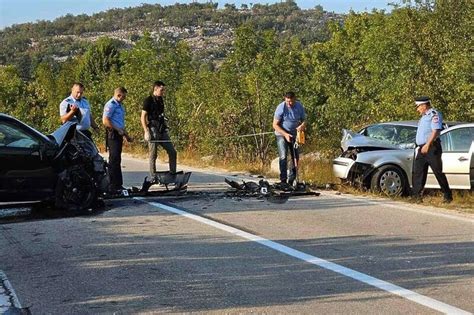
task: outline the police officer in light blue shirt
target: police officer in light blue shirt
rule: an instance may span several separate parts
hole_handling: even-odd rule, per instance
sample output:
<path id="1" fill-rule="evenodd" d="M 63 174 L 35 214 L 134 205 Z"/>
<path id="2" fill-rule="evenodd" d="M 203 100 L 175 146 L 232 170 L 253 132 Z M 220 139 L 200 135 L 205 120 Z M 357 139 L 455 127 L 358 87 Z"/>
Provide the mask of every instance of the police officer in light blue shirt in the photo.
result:
<path id="1" fill-rule="evenodd" d="M 428 170 L 428 166 L 430 166 L 439 184 L 444 195 L 444 202 L 448 203 L 452 201 L 452 194 L 446 177 L 442 170 L 442 149 L 439 137 L 440 132 L 443 128 L 443 121 L 441 113 L 431 107 L 431 100 L 427 97 L 420 97 L 415 99 L 416 109 L 420 113 L 421 117 L 418 124 L 416 139 L 417 150 L 413 168 L 413 184 L 412 197 L 418 202 L 422 202 L 422 191 L 426 182 Z"/>
<path id="2" fill-rule="evenodd" d="M 123 186 L 123 179 L 121 169 L 121 156 L 124 137 L 128 142 L 132 142 L 132 138 L 130 137 L 125 129 L 125 109 L 122 103 L 126 97 L 128 91 L 123 87 L 119 87 L 114 90 L 114 96 L 105 104 L 102 119 L 107 131 L 107 138 L 106 146 L 109 151 L 109 167 L 110 185 L 109 189 L 111 193 L 115 193 L 124 189 Z"/>
<path id="3" fill-rule="evenodd" d="M 89 103 L 85 97 L 83 97 L 84 89 L 83 84 L 79 82 L 75 82 L 71 89 L 71 95 L 65 99 L 60 103 L 59 110 L 62 124 L 68 121 L 77 122 L 76 129 L 79 130 L 87 136 L 92 139 L 92 135 L 89 129 L 92 127 L 94 130 L 98 131 L 99 129 L 92 116 L 91 109 Z"/>

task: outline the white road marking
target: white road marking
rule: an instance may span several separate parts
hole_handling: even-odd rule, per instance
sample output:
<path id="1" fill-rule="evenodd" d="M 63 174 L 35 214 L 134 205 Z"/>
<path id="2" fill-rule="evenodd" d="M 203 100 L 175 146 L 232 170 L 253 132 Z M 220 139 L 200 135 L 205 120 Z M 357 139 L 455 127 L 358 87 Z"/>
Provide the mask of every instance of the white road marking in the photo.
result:
<path id="1" fill-rule="evenodd" d="M 12 307 L 16 308 L 21 309 L 22 307 L 16 294 L 5 274 L 0 269 L 0 313 L 6 312 L 6 311 Z"/>
<path id="2" fill-rule="evenodd" d="M 408 205 L 392 203 L 394 202 L 389 200 L 379 201 L 360 197 L 339 195 L 333 195 L 335 196 L 344 199 L 359 201 L 362 203 L 365 203 L 373 205 L 382 205 L 385 207 L 393 208 L 408 211 L 425 214 L 456 220 L 464 222 L 474 223 L 474 219 L 465 216 L 445 213 L 431 211 L 429 210 L 425 210 L 418 208 L 414 205 Z"/>
<path id="3" fill-rule="evenodd" d="M 219 229 L 260 244 L 280 252 L 307 262 L 332 271 L 388 292 L 402 297 L 432 309 L 438 311 L 448 314 L 471 314 L 471 313 L 431 298 L 382 280 L 357 271 L 302 252 L 273 241 L 261 237 L 215 221 L 163 204 L 156 202 L 148 202 L 142 197 L 135 197 L 134 199 L 142 201 L 160 209 L 174 213 Z"/>

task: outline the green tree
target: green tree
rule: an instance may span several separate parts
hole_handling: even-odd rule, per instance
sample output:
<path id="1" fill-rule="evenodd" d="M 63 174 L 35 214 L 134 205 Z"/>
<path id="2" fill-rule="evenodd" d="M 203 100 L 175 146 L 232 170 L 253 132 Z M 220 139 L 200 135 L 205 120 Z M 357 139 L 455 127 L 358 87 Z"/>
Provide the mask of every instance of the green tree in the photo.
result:
<path id="1" fill-rule="evenodd" d="M 23 101 L 22 97 L 25 87 L 23 82 L 17 69 L 13 66 L 8 66 L 4 67 L 0 67 L 0 112 L 15 116 L 21 112 L 21 105 Z"/>

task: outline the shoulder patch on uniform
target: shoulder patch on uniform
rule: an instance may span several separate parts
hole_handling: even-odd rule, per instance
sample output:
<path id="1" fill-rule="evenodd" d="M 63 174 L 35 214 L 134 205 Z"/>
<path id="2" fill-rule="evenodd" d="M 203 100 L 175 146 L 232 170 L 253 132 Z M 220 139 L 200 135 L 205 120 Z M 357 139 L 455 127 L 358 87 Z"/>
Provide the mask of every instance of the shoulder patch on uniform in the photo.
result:
<path id="1" fill-rule="evenodd" d="M 437 123 L 439 122 L 439 116 L 436 112 L 432 117 L 432 122 Z"/>

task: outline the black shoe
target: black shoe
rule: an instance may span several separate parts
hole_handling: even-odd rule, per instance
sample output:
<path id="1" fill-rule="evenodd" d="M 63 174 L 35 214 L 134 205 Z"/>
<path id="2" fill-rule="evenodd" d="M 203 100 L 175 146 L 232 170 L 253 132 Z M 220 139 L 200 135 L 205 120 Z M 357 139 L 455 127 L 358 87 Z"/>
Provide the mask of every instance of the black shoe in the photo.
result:
<path id="1" fill-rule="evenodd" d="M 275 183 L 274 186 L 276 189 L 283 190 L 288 187 L 288 182 L 287 184 L 286 180 L 284 180 L 278 183 Z"/>
<path id="2" fill-rule="evenodd" d="M 282 182 L 281 184 L 280 182 L 279 188 L 277 188 L 285 192 L 293 191 L 294 189 L 295 188 L 286 182 Z"/>

